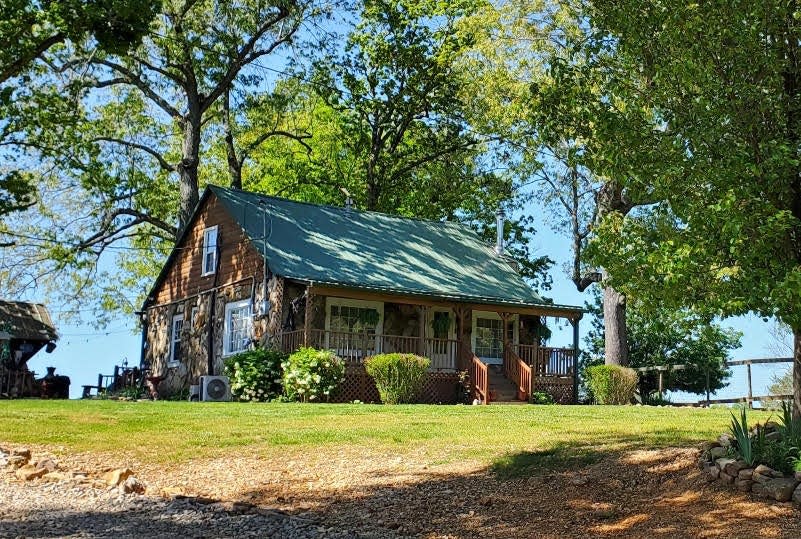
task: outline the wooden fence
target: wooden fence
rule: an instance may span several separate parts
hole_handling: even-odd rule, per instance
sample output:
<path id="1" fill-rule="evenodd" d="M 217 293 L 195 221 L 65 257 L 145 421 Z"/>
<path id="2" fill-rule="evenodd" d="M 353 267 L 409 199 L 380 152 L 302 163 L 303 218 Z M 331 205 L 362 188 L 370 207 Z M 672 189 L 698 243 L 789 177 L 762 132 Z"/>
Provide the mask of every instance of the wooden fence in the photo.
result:
<path id="1" fill-rule="evenodd" d="M 747 368 L 747 395 L 740 397 L 721 399 L 710 399 L 710 373 L 708 368 L 706 372 L 706 399 L 697 402 L 701 405 L 743 403 L 747 404 L 749 408 L 753 408 L 753 403 L 774 400 L 785 400 L 792 399 L 793 396 L 788 394 L 782 395 L 771 395 L 753 396 L 752 371 L 752 365 L 765 364 L 792 363 L 794 358 L 759 358 L 755 359 L 734 360 L 726 362 L 726 367 L 740 366 L 745 365 Z M 664 387 L 664 373 L 669 371 L 686 369 L 687 365 L 682 364 L 680 365 L 673 365 L 645 367 L 633 369 L 638 372 L 658 372 L 658 391 L 660 398 L 662 398 Z"/>

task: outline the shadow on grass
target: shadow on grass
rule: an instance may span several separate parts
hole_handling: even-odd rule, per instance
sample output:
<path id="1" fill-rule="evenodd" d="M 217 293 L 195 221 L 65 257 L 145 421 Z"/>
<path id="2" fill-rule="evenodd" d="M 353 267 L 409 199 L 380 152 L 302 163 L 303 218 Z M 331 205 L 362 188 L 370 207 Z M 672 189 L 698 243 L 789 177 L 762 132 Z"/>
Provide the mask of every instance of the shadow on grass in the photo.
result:
<path id="1" fill-rule="evenodd" d="M 500 480 L 515 479 L 546 474 L 554 472 L 562 472 L 579 469 L 597 463 L 609 454 L 588 446 L 574 446 L 563 443 L 548 449 L 510 453 L 494 460 L 489 468 Z"/>

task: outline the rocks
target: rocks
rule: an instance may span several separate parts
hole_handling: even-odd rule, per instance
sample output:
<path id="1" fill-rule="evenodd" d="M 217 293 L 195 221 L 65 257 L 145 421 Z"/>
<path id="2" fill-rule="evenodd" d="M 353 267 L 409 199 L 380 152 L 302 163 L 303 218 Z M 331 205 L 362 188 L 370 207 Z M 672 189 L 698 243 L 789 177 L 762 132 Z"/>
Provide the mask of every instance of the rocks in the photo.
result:
<path id="1" fill-rule="evenodd" d="M 144 536 L 154 538 L 185 537 L 269 537 L 279 539 L 354 539 L 362 537 L 400 537 L 401 533 L 385 529 L 370 536 L 342 527 L 325 527 L 315 520 L 303 519 L 266 507 L 258 507 L 237 502 L 224 502 L 217 506 L 199 504 L 190 498 L 171 500 L 145 496 L 123 496 L 115 489 L 94 489 L 88 486 L 77 486 L 73 483 L 52 483 L 36 482 L 24 484 L 0 482 L 0 497 L 3 501 L 1 536 L 6 537 L 62 537 L 73 539 L 92 537 L 99 538 L 132 539 Z"/>
<path id="2" fill-rule="evenodd" d="M 768 495 L 777 501 L 782 502 L 789 501 L 792 497 L 795 490 L 799 483 L 793 478 L 774 478 L 763 484 L 765 490 Z"/>
<path id="3" fill-rule="evenodd" d="M 759 497 L 768 497 L 768 496 L 767 492 L 762 484 L 754 482 L 752 485 L 751 490 L 752 494 L 753 494 Z"/>
<path id="4" fill-rule="evenodd" d="M 752 476 L 754 470 L 750 468 L 744 468 L 746 469 L 741 469 L 738 473 L 738 479 L 741 480 L 752 480 Z"/>
<path id="5" fill-rule="evenodd" d="M 27 464 L 15 470 L 15 476 L 20 480 L 25 481 L 29 481 L 40 478 L 49 472 L 45 469 L 37 469 L 34 465 Z"/>
<path id="6" fill-rule="evenodd" d="M 800 483 L 793 493 L 791 500 L 792 501 L 797 504 L 801 504 L 801 485 Z"/>
<path id="7" fill-rule="evenodd" d="M 709 451 L 710 456 L 713 460 L 725 457 L 727 453 L 727 448 L 719 446 L 717 447 L 712 447 Z"/>
<path id="8" fill-rule="evenodd" d="M 146 490 L 145 485 L 134 476 L 128 476 L 123 482 L 119 484 L 118 489 L 121 493 L 128 494 L 144 494 Z"/>
<path id="9" fill-rule="evenodd" d="M 127 468 L 119 468 L 104 472 L 101 478 L 105 481 L 108 486 L 113 487 L 117 487 L 128 478 L 133 475 L 133 471 Z"/>
<path id="10" fill-rule="evenodd" d="M 20 448 L 22 449 L 16 449 L 12 450 L 10 454 L 13 458 L 13 456 L 23 457 L 26 461 L 26 462 L 30 460 L 31 456 L 31 453 L 29 449 L 25 448 Z"/>
<path id="11" fill-rule="evenodd" d="M 730 475 L 727 473 L 723 471 L 721 471 L 719 475 L 719 480 L 725 484 L 732 484 L 734 481 L 734 476 Z"/>
<path id="12" fill-rule="evenodd" d="M 744 461 L 740 460 L 738 460 L 731 462 L 727 463 L 724 469 L 727 474 L 733 477 L 737 477 L 740 471 L 744 469 L 748 468 L 748 464 Z"/>
<path id="13" fill-rule="evenodd" d="M 57 471 L 58 467 L 56 463 L 53 459 L 47 457 L 37 461 L 36 466 L 37 469 L 44 469 L 47 473 Z"/>
<path id="14" fill-rule="evenodd" d="M 737 478 L 739 479 L 735 479 L 734 484 L 737 489 L 744 492 L 750 492 L 754 483 L 753 481 L 746 479 L 741 479 Z"/>

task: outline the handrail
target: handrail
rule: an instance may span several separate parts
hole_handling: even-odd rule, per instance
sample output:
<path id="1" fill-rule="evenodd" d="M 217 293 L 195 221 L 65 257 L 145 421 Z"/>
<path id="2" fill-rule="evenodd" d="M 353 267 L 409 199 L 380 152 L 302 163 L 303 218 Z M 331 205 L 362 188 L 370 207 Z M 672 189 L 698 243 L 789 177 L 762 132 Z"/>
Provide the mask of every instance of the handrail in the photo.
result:
<path id="1" fill-rule="evenodd" d="M 518 394 L 517 399 L 527 401 L 530 399 L 532 391 L 532 368 L 523 361 L 514 351 L 510 346 L 504 348 L 503 366 L 506 377 L 514 383 L 517 389 Z"/>
<path id="2" fill-rule="evenodd" d="M 308 335 L 308 346 L 333 350 L 348 363 L 361 364 L 367 357 L 381 353 L 404 353 L 423 354 L 431 360 L 429 370 L 456 370 L 460 352 L 460 342 L 455 339 L 420 338 L 416 336 L 380 335 L 364 332 L 357 333 L 336 331 L 321 329 L 311 329 Z M 296 351 L 304 342 L 304 330 L 281 333 L 278 337 L 282 350 L 289 353 Z"/>
<path id="3" fill-rule="evenodd" d="M 574 350 L 570 348 L 540 347 L 536 345 L 515 345 L 513 349 L 523 362 L 532 367 L 533 372 L 538 376 L 573 376 L 575 367 L 574 362 Z"/>
<path id="4" fill-rule="evenodd" d="M 488 369 L 486 364 L 481 361 L 478 357 L 473 354 L 472 356 L 470 377 L 474 399 L 478 399 L 481 404 L 489 404 L 489 384 Z"/>

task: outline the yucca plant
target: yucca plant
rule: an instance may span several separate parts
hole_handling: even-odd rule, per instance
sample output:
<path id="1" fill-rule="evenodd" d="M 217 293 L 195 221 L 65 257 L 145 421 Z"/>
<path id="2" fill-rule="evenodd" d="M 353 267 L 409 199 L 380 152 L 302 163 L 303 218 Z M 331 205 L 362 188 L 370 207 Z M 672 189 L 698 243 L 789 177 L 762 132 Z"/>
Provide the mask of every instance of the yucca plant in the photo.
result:
<path id="1" fill-rule="evenodd" d="M 784 441 L 793 446 L 801 446 L 801 419 L 793 418 L 793 408 L 791 403 L 787 401 L 782 401 L 782 415 L 780 419 L 781 422 L 778 427 L 778 430 Z"/>
<path id="2" fill-rule="evenodd" d="M 745 408 L 741 408 L 739 421 L 732 411 L 732 420 L 730 430 L 732 435 L 735 439 L 739 456 L 751 467 L 754 463 L 754 449 L 748 427 Z"/>

